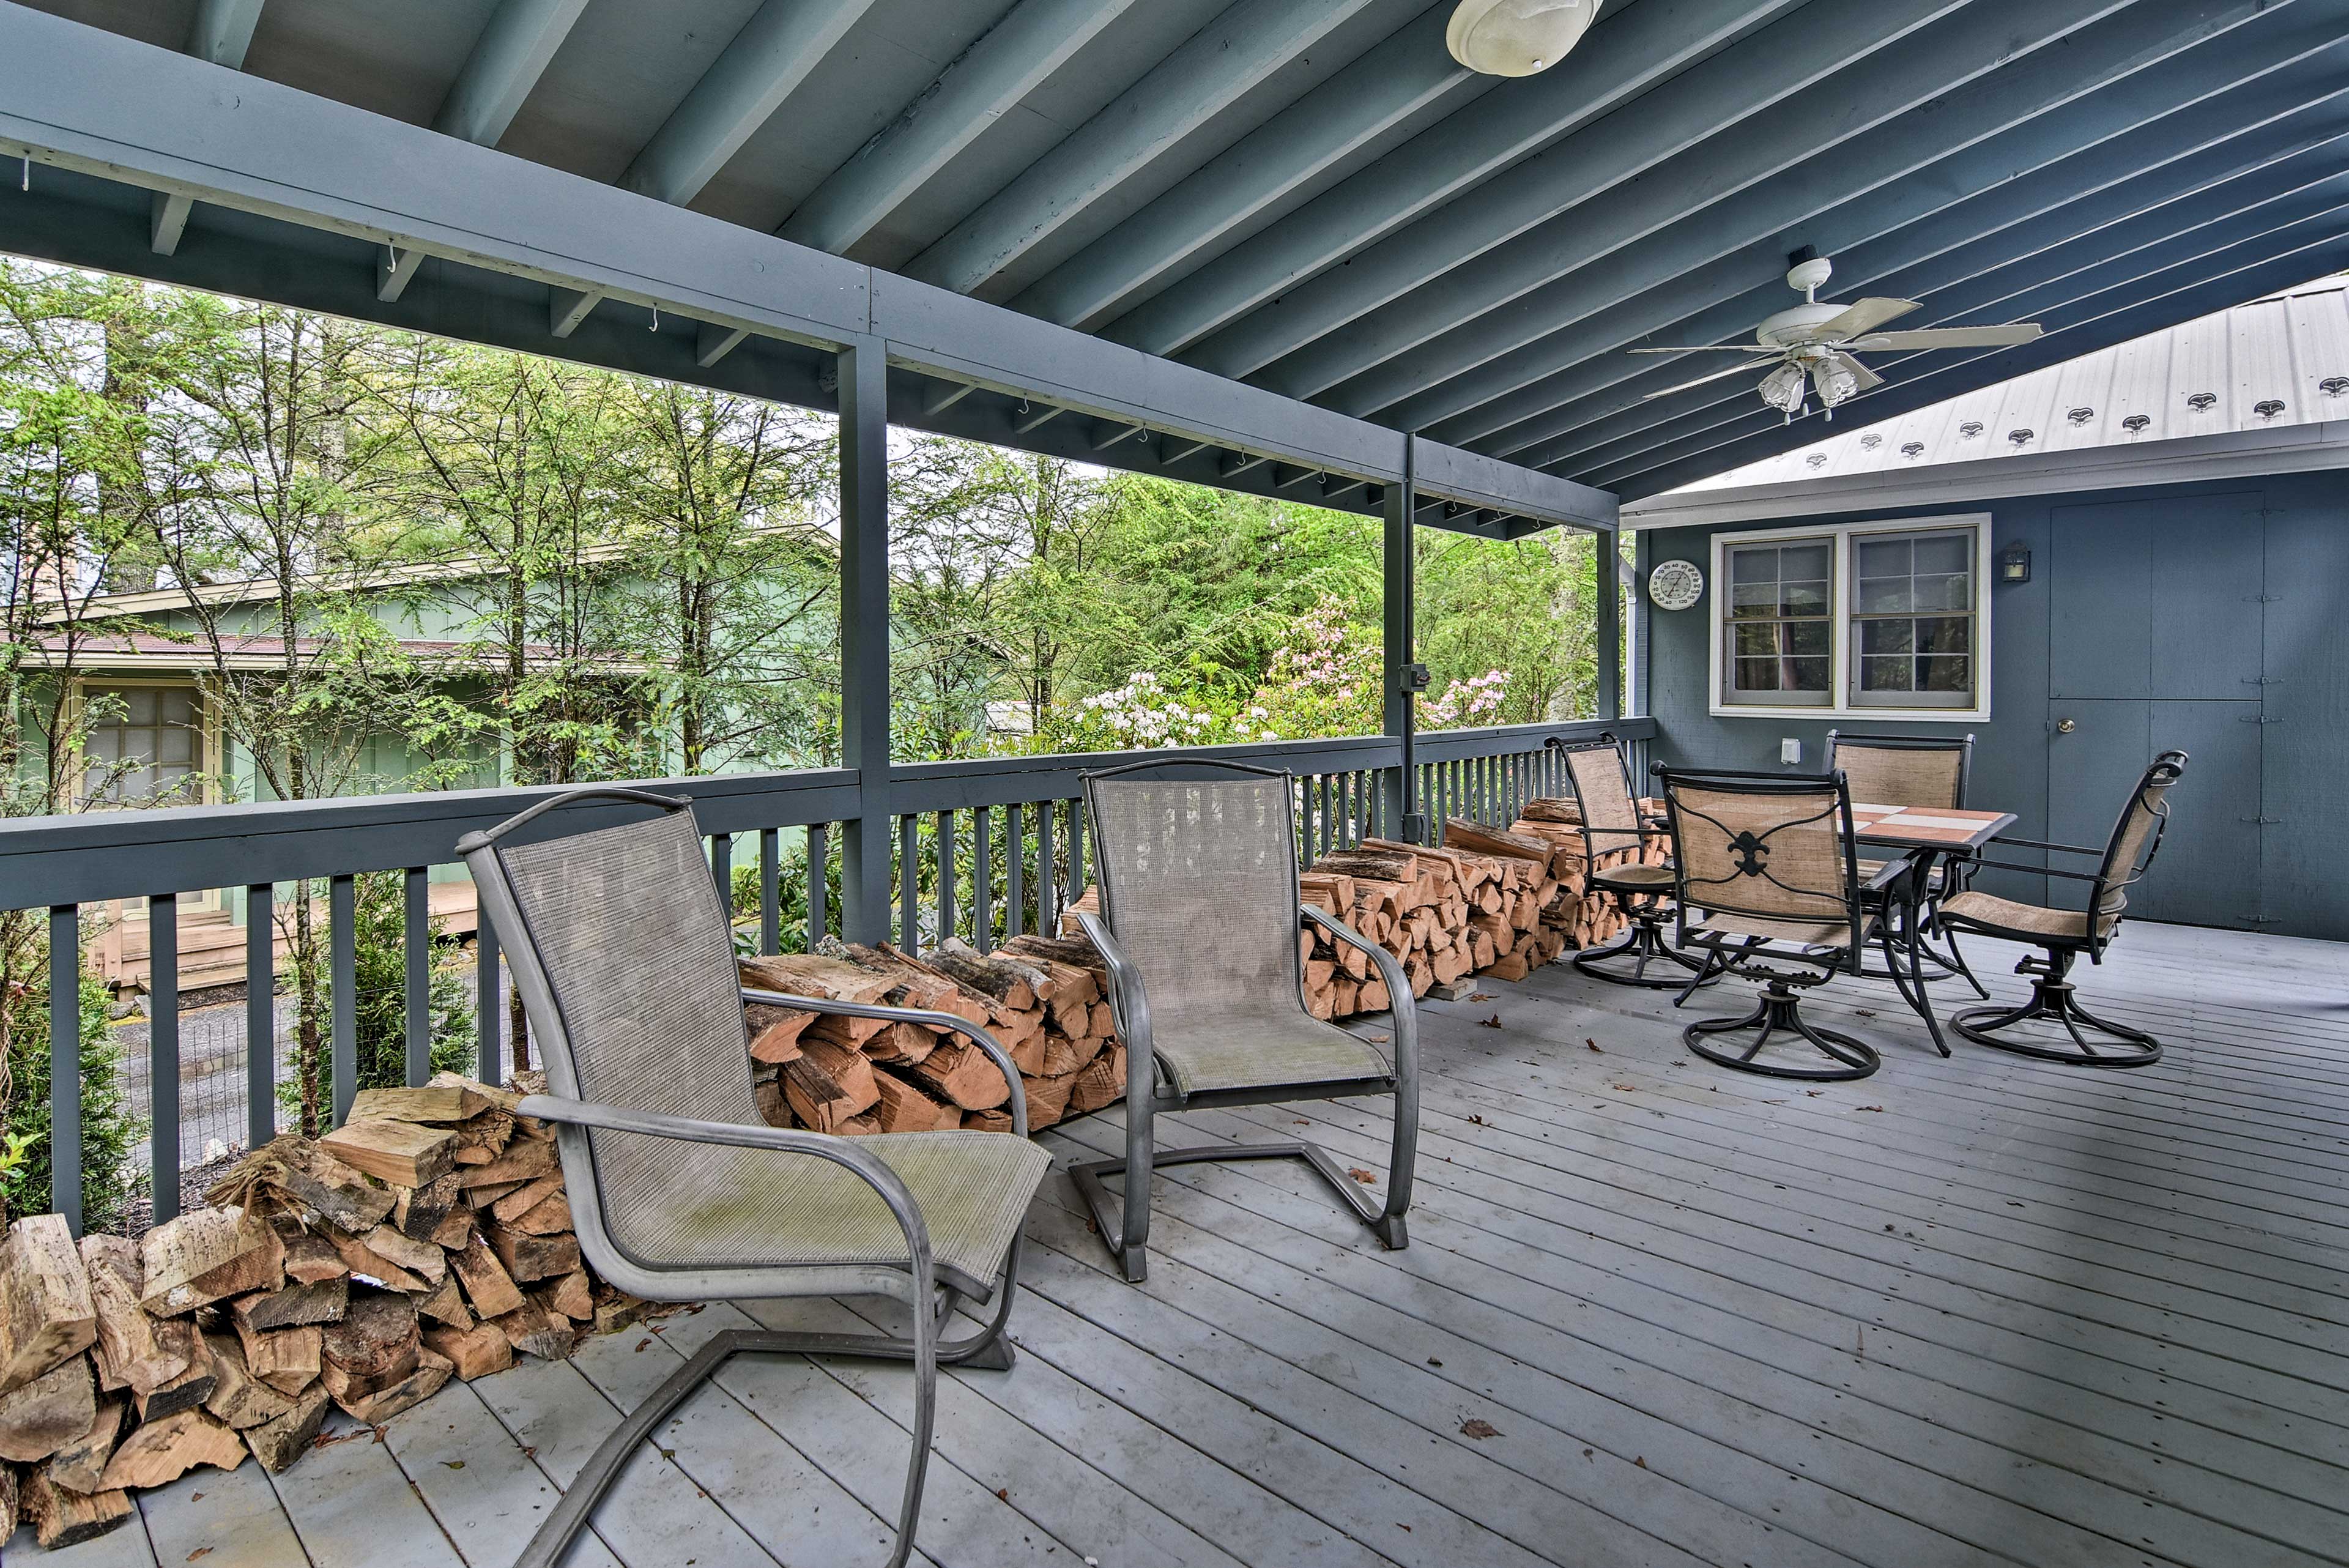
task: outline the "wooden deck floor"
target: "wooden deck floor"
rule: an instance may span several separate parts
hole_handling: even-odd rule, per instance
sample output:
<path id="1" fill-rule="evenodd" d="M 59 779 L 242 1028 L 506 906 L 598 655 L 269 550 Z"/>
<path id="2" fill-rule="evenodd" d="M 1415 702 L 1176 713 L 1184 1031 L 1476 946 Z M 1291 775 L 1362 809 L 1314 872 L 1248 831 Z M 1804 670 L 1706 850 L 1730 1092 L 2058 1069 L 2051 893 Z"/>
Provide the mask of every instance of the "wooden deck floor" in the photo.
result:
<path id="1" fill-rule="evenodd" d="M 1682 1052 L 1665 999 L 1596 985 L 1563 967 L 1423 1012 L 1428 1082 L 1413 1246 L 1385 1254 L 1288 1165 L 1183 1168 L 1163 1178 L 1151 1282 L 1133 1289 L 1112 1277 L 1059 1176 L 1035 1213 L 1014 1372 L 948 1376 L 920 1547 L 931 1563 L 1267 1565 L 1753 1564 L 2277 1565 L 2349 1561 L 2349 947 L 2137 925 L 2083 989 L 2092 1004 L 2163 1033 L 2170 1049 L 2154 1069 L 2106 1076 L 1969 1048 L 1941 1062 L 1884 987 L 1841 985 L 1817 1005 L 1886 1049 L 1875 1079 L 1811 1091 L 1720 1072 Z M 282 1477 L 204 1470 L 142 1500 L 140 1527 L 44 1558 L 19 1534 L 12 1562 L 356 1568 L 505 1564 L 616 1417 L 714 1329 L 740 1318 L 715 1308 L 442 1394 L 377 1434 L 359 1428 Z M 742 1357 L 638 1459 L 570 1560 L 604 1568 L 877 1562 L 905 1457 L 909 1378 L 886 1366 Z M 1334 1106 L 1185 1117 L 1200 1140 L 1307 1135 L 1382 1171 L 1376 1111 Z M 1114 1147 L 1113 1116 L 1052 1135 L 1064 1158 Z M 847 1306 L 761 1310 L 767 1322 L 846 1321 Z"/>

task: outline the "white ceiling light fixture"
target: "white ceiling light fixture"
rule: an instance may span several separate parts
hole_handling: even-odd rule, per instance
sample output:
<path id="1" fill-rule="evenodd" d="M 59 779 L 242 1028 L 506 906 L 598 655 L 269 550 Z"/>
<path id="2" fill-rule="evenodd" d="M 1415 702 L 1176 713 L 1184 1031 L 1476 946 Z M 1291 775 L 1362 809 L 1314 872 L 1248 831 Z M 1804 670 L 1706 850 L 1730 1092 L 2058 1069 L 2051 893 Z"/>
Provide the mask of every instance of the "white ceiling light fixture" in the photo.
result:
<path id="1" fill-rule="evenodd" d="M 1588 28 L 1599 7 L 1599 0 L 1461 0 L 1447 27 L 1446 45 L 1454 58 L 1472 71 L 1503 77 L 1523 77 L 1544 71 L 1565 57 Z"/>

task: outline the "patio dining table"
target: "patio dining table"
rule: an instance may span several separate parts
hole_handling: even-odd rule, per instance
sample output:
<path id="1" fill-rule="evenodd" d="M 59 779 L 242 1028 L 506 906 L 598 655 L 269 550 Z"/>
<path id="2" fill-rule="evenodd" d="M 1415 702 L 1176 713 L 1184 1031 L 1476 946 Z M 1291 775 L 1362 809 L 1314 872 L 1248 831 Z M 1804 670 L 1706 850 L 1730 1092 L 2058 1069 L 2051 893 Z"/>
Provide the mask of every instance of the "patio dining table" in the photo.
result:
<path id="1" fill-rule="evenodd" d="M 1951 1054 L 1930 1004 L 1923 971 L 1923 912 L 1937 866 L 1965 861 L 2018 820 L 2014 813 L 1866 804 L 1855 802 L 1851 806 L 1854 836 L 1859 843 L 1895 852 L 1909 862 L 1909 873 L 1886 886 L 1889 901 L 1900 909 L 1899 933 L 1909 972 L 1904 980 L 1896 967 L 1892 977 L 1907 1001 L 1923 1017 L 1937 1050 L 1945 1057 Z"/>

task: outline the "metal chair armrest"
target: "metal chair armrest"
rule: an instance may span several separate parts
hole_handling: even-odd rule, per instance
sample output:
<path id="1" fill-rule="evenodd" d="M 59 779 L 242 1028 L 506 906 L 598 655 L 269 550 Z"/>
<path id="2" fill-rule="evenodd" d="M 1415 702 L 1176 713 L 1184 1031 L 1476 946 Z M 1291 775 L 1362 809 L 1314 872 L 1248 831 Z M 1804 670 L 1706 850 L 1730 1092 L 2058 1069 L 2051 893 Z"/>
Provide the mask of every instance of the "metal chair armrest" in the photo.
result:
<path id="1" fill-rule="evenodd" d="M 1110 980 L 1110 998 L 1113 1021 L 1128 1049 L 1128 1095 L 1147 1100 L 1155 1088 L 1155 1061 L 1149 1005 L 1142 973 L 1097 913 L 1080 909 L 1071 911 L 1104 961 Z"/>
<path id="2" fill-rule="evenodd" d="M 558 1124 L 708 1144 L 812 1156 L 843 1166 L 872 1187 L 889 1207 L 906 1240 L 916 1288 L 916 1302 L 928 1302 L 932 1292 L 933 1272 L 930 1243 L 924 1216 L 902 1178 L 887 1163 L 850 1138 L 804 1130 L 706 1121 L 546 1095 L 525 1096 L 516 1108 L 519 1114 Z"/>
<path id="3" fill-rule="evenodd" d="M 963 1034 L 978 1045 L 1004 1075 L 1010 1088 L 1014 1135 L 1025 1137 L 1029 1132 L 1023 1085 L 1018 1068 L 1006 1051 L 987 1030 L 954 1014 L 935 1011 L 848 1002 L 793 995 L 745 987 L 740 992 L 744 1001 L 808 1012 L 909 1023 Z"/>
<path id="4" fill-rule="evenodd" d="M 1883 891 L 1893 884 L 1911 873 L 1914 868 L 1906 856 L 1897 856 L 1880 864 L 1877 871 L 1859 883 L 1859 889 L 1863 895 Z"/>
<path id="5" fill-rule="evenodd" d="M 2091 857 L 2101 857 L 2106 851 L 2101 848 L 2069 846 L 2044 841 L 2035 841 L 2001 835 L 1988 841 L 1992 845 L 2040 849 Z"/>
<path id="6" fill-rule="evenodd" d="M 1312 904 L 1299 904 L 1302 918 L 1330 933 L 1333 939 L 1365 952 L 1378 971 L 1389 996 L 1395 1054 L 1394 1062 L 1398 1077 L 1414 1078 L 1416 1070 L 1416 1012 L 1408 978 L 1401 962 L 1383 948 L 1367 940 L 1347 924 Z"/>

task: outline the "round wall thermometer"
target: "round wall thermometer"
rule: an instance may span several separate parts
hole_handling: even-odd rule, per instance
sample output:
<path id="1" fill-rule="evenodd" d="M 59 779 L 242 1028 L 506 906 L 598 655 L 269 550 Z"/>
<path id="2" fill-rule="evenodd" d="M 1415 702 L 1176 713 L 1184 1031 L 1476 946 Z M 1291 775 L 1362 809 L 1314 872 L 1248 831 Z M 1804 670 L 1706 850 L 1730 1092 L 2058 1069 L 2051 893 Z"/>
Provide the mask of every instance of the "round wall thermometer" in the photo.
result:
<path id="1" fill-rule="evenodd" d="M 1667 560 L 1653 567 L 1648 580 L 1648 596 L 1656 607 L 1668 610 L 1680 610 L 1692 607 L 1699 602 L 1704 587 L 1703 573 L 1694 563 L 1685 560 Z"/>

